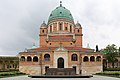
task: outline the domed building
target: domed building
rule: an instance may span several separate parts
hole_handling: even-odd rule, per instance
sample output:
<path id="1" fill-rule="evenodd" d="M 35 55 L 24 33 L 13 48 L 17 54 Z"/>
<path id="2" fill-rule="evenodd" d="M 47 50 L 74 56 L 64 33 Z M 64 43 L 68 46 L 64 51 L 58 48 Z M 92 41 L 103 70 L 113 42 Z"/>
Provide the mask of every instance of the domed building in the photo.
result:
<path id="1" fill-rule="evenodd" d="M 24 73 L 32 75 L 68 75 L 85 74 L 92 74 L 103 71 L 102 70 L 102 59 L 103 57 L 101 53 L 99 52 L 95 52 L 94 49 L 87 48 L 83 48 L 82 41 L 82 36 L 83 36 L 82 32 L 82 28 L 81 24 L 77 22 L 75 25 L 75 23 L 72 15 L 70 11 L 64 7 L 63 8 L 62 3 L 59 4 L 61 5 L 55 8 L 51 13 L 48 20 L 48 23 L 43 22 L 40 27 L 40 35 L 39 33 L 40 39 L 40 45 L 38 48 L 34 47 L 30 49 L 27 49 L 27 51 L 20 52 L 19 55 L 20 60 L 19 65 L 19 70 Z"/>

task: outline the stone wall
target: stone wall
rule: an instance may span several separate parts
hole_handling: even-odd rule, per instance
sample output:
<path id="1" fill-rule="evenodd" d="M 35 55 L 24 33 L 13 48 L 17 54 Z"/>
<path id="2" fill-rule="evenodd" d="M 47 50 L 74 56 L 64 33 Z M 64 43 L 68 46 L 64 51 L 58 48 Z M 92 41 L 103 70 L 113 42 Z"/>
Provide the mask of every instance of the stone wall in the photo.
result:
<path id="1" fill-rule="evenodd" d="M 89 74 L 87 75 L 92 74 L 98 73 L 103 71 L 102 63 L 100 62 L 83 62 L 81 65 L 82 74 Z"/>
<path id="2" fill-rule="evenodd" d="M 29 65 L 31 66 L 27 65 L 22 65 L 24 66 L 19 66 L 19 71 L 30 75 L 40 75 L 41 73 L 41 69 L 40 65 Z"/>

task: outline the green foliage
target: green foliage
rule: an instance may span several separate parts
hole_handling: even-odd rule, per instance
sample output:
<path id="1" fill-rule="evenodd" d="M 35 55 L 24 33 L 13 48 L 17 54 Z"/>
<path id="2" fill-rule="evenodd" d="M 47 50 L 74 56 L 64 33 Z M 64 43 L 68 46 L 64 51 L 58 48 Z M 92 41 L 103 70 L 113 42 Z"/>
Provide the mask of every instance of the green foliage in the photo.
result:
<path id="1" fill-rule="evenodd" d="M 118 53 L 120 56 L 120 48 L 119 46 Z"/>
<path id="2" fill-rule="evenodd" d="M 113 69 L 114 67 L 114 63 L 116 59 L 117 52 L 117 48 L 115 44 L 111 44 L 113 45 L 108 45 L 104 50 L 103 48 L 103 52 L 105 55 L 105 59 L 106 57 L 107 61 L 112 63 Z"/>

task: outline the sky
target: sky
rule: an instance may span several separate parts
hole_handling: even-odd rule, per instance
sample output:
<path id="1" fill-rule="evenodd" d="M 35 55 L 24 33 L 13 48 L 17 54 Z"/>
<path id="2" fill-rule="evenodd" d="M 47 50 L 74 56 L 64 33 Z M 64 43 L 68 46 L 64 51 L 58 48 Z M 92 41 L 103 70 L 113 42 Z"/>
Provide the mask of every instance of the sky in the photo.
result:
<path id="1" fill-rule="evenodd" d="M 3 56 L 9 55 L 14 56 L 18 54 L 19 52 L 24 51 L 27 47 L 27 49 L 31 48 L 34 43 L 35 43 L 36 46 L 39 47 L 39 35 L 40 25 L 41 25 L 43 21 L 48 22 L 48 18 L 52 10 L 59 6 L 60 0 L 4 0 L 0 0 L 0 55 Z M 98 45 L 99 49 L 103 49 L 104 48 L 109 44 L 114 44 L 118 47 L 120 47 L 120 0 L 61 0 L 62 1 L 62 5 L 68 9 L 72 14 L 75 24 L 77 21 L 82 25 L 83 31 L 83 47 L 86 48 L 88 43 L 90 48 L 95 49 L 95 46 Z"/>

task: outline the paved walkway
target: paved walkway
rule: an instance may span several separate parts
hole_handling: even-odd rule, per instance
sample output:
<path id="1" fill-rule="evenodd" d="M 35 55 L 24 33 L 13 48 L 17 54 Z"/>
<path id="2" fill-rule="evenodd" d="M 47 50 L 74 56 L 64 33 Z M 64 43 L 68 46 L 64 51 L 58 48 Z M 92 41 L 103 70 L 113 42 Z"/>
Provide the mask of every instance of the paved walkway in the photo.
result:
<path id="1" fill-rule="evenodd" d="M 25 75 L 26 76 L 19 76 L 6 78 L 1 78 L 0 80 L 73 80 L 73 78 L 31 78 Z M 95 75 L 91 78 L 74 78 L 74 80 L 120 80 L 120 78 L 109 77 L 103 76 L 99 76 Z"/>

